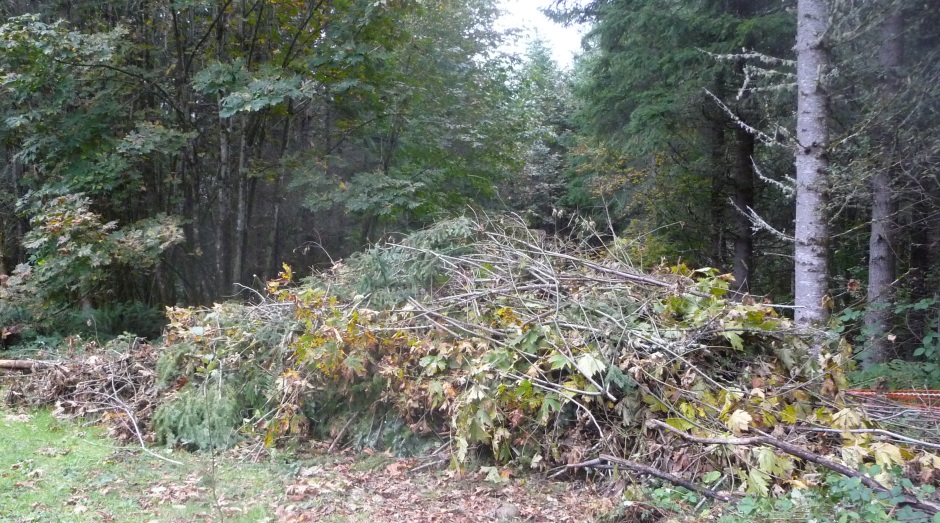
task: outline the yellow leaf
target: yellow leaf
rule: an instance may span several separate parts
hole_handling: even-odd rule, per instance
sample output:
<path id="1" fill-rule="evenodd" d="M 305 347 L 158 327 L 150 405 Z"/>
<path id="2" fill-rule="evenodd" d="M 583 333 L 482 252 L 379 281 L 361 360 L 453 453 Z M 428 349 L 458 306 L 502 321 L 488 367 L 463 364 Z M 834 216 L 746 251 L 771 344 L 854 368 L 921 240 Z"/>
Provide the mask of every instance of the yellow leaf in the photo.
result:
<path id="1" fill-rule="evenodd" d="M 940 457 L 935 454 L 925 452 L 918 460 L 922 467 L 925 467 L 935 469 L 940 469 Z"/>
<path id="2" fill-rule="evenodd" d="M 798 421 L 798 416 L 796 406 L 790 403 L 781 413 L 781 418 L 785 423 L 790 424 L 794 424 Z"/>
<path id="3" fill-rule="evenodd" d="M 793 489 L 798 490 L 803 489 L 807 489 L 809 488 L 807 484 L 800 480 L 796 479 L 792 480 L 787 481 L 787 482 Z"/>
<path id="4" fill-rule="evenodd" d="M 863 447 L 856 445 L 846 446 L 841 447 L 841 451 L 842 461 L 848 466 L 853 469 L 858 469 L 863 461 L 869 454 L 868 450 Z"/>
<path id="5" fill-rule="evenodd" d="M 745 411 L 738 409 L 733 412 L 726 422 L 730 430 L 736 435 L 738 435 L 749 430 L 749 427 L 753 419 L 751 415 Z"/>
<path id="6" fill-rule="evenodd" d="M 832 425 L 836 428 L 844 429 L 846 430 L 858 428 L 861 424 L 861 419 L 858 413 L 852 409 L 846 408 L 836 413 L 832 418 Z"/>
<path id="7" fill-rule="evenodd" d="M 679 404 L 679 410 L 685 418 L 695 419 L 697 415 L 696 408 L 692 405 L 686 402 L 684 402 Z"/>
<path id="8" fill-rule="evenodd" d="M 904 461 L 901 455 L 900 449 L 896 446 L 889 443 L 882 442 L 878 442 L 871 445 L 871 450 L 873 451 L 876 463 L 886 469 L 894 464 L 899 465 L 903 465 Z"/>

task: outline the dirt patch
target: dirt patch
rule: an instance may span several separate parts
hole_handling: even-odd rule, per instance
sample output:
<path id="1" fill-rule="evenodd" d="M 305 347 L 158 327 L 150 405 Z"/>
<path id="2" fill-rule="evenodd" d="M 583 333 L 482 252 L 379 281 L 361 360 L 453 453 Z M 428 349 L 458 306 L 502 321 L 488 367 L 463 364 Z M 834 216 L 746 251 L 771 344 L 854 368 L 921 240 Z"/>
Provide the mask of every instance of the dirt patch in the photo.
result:
<path id="1" fill-rule="evenodd" d="M 333 464 L 304 467 L 286 486 L 284 503 L 275 508 L 277 521 L 296 523 L 322 521 L 419 522 L 476 522 L 509 521 L 584 522 L 593 521 L 597 515 L 611 510 L 613 502 L 593 487 L 579 482 L 552 482 L 533 476 L 517 477 L 508 469 L 496 472 L 498 479 L 492 482 L 493 472 L 461 473 L 453 470 L 408 472 L 415 463 L 407 460 L 395 460 L 379 470 L 365 471 L 357 470 L 358 457 L 346 456 Z"/>

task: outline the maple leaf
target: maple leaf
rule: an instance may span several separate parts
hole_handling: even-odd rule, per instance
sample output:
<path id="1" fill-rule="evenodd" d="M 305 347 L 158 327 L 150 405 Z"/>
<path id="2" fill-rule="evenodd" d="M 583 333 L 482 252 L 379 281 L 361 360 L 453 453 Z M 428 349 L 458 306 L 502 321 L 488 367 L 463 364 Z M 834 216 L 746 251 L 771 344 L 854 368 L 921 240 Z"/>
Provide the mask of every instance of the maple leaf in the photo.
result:
<path id="1" fill-rule="evenodd" d="M 606 370 L 606 364 L 592 354 L 586 353 L 579 358 L 577 362 L 577 368 L 584 376 L 590 378 L 597 374 L 599 374 Z"/>
<path id="2" fill-rule="evenodd" d="M 903 458 L 901 454 L 900 448 L 892 444 L 883 442 L 878 442 L 871 445 L 871 450 L 873 451 L 876 463 L 887 469 L 893 465 L 904 465 L 905 460 Z"/>
<path id="3" fill-rule="evenodd" d="M 739 435 L 743 432 L 748 431 L 750 425 L 753 420 L 752 416 L 745 411 L 739 409 L 734 411 L 728 419 L 726 423 L 729 428 L 735 435 Z"/>
<path id="4" fill-rule="evenodd" d="M 388 465 L 387 465 L 385 469 L 387 473 L 391 476 L 398 476 L 402 474 L 404 468 L 406 468 L 406 465 L 400 462 L 394 462 Z"/>

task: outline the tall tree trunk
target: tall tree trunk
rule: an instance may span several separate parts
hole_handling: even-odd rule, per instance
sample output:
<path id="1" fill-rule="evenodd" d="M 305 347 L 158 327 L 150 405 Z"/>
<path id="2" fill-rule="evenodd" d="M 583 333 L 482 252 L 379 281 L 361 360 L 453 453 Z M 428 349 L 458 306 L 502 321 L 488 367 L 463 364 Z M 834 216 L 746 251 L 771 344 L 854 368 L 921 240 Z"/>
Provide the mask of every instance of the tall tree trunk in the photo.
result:
<path id="1" fill-rule="evenodd" d="M 216 222 L 215 246 L 216 266 L 216 288 L 213 290 L 217 293 L 230 291 L 229 283 L 231 260 L 229 255 L 231 240 L 229 233 L 229 221 L 232 217 L 232 212 L 230 198 L 232 177 L 230 164 L 231 152 L 230 138 L 231 134 L 231 119 L 220 119 L 219 136 L 219 163 L 217 184 L 218 190 L 218 214 Z M 221 98 L 219 95 L 218 110 L 222 111 Z"/>
<path id="2" fill-rule="evenodd" d="M 702 130 L 702 134 L 705 141 L 704 146 L 707 153 L 707 174 L 710 178 L 709 213 L 708 264 L 724 271 L 726 264 L 724 233 L 725 229 L 725 214 L 727 207 L 727 165 L 725 135 L 727 128 L 727 116 L 723 110 L 708 104 L 704 109 L 705 123 Z M 720 98 L 725 98 L 725 80 L 723 67 L 719 69 L 710 85 L 711 91 Z"/>
<path id="3" fill-rule="evenodd" d="M 219 116 L 219 164 L 216 185 L 218 189 L 218 215 L 216 220 L 215 251 L 216 259 L 215 294 L 231 292 L 231 246 L 230 221 L 233 217 L 232 194 L 232 184 L 233 180 L 231 163 L 232 153 L 232 135 L 234 118 L 223 118 Z M 216 38 L 216 59 L 221 63 L 227 63 L 225 29 L 228 24 L 227 8 L 229 2 L 221 2 L 218 8 L 218 22 L 215 26 Z M 217 111 L 220 116 L 223 111 L 223 93 L 218 93 L 217 98 Z"/>
<path id="4" fill-rule="evenodd" d="M 249 118 L 245 116 L 239 117 L 235 116 L 233 127 L 239 130 L 239 140 L 238 157 L 233 180 L 236 186 L 234 217 L 234 232 L 232 241 L 231 281 L 233 285 L 242 281 L 245 253 L 245 245 L 247 241 L 248 213 L 248 191 L 246 175 L 246 164 L 249 152 L 248 147 Z M 246 33 L 247 6 L 245 0 L 240 0 L 237 16 L 237 32 L 234 37 L 241 47 L 242 54 L 247 56 L 248 67 L 250 67 L 252 57 L 249 51 L 249 40 Z M 230 288 L 225 291 L 235 292 L 235 289 Z"/>
<path id="5" fill-rule="evenodd" d="M 0 222 L 0 277 L 9 275 L 4 260 L 6 256 L 5 249 L 6 240 L 6 236 L 4 228 L 7 224 Z M 4 283 L 0 280 L 0 286 Z"/>
<path id="6" fill-rule="evenodd" d="M 798 325 L 805 328 L 822 326 L 828 318 L 829 310 L 827 302 L 828 262 L 828 164 L 827 149 L 829 145 L 829 100 L 824 84 L 824 75 L 830 70 L 830 57 L 826 42 L 829 20 L 826 0 L 797 0 L 797 37 L 796 41 L 798 102 L 797 113 L 797 148 L 795 158 L 797 184 L 795 238 L 795 319 Z M 811 353 L 818 354 L 821 349 L 820 344 L 814 344 Z"/>
<path id="7" fill-rule="evenodd" d="M 280 250 L 281 206 L 285 196 L 281 195 L 283 182 L 287 168 L 283 162 L 289 145 L 292 128 L 293 102 L 288 101 L 278 156 L 278 172 L 275 178 L 272 193 L 272 223 L 267 240 L 266 257 L 262 265 L 262 277 L 265 281 L 278 273 L 276 266 L 280 261 Z"/>
<path id="8" fill-rule="evenodd" d="M 889 305 L 893 299 L 892 287 L 896 277 L 895 232 L 893 221 L 897 208 L 894 196 L 894 182 L 897 158 L 892 154 L 894 138 L 893 126 L 885 122 L 880 130 L 880 155 L 884 158 L 882 167 L 875 172 L 870 181 L 872 194 L 871 234 L 869 245 L 869 280 L 867 297 L 868 305 L 864 320 L 866 331 L 870 333 L 868 347 L 862 354 L 862 366 L 867 367 L 890 359 L 890 344 L 886 338 L 892 327 L 892 316 Z M 895 71 L 901 64 L 904 49 L 902 17 L 900 12 L 895 12 L 886 19 L 882 28 L 882 44 L 879 61 L 885 78 L 885 99 L 893 98 L 900 88 Z"/>
<path id="9" fill-rule="evenodd" d="M 736 136 L 733 179 L 733 191 L 732 200 L 738 211 L 734 213 L 735 218 L 734 229 L 734 251 L 732 275 L 734 279 L 733 289 L 735 297 L 739 299 L 750 292 L 750 282 L 753 263 L 753 235 L 751 219 L 745 213 L 754 206 L 754 170 L 753 157 L 755 149 L 755 137 L 748 131 L 739 127 L 735 132 Z"/>
<path id="10" fill-rule="evenodd" d="M 703 133 L 707 142 L 708 162 L 708 169 L 710 176 L 709 213 L 710 224 L 709 228 L 710 238 L 708 238 L 708 263 L 713 267 L 726 268 L 724 250 L 725 213 L 727 206 L 726 187 L 725 124 L 726 117 L 723 113 L 718 114 L 713 110 L 706 113 L 706 123 Z M 718 78 L 713 89 L 719 96 L 723 96 L 722 81 Z"/>
<path id="11" fill-rule="evenodd" d="M 235 232 L 233 242 L 232 269 L 231 280 L 233 284 L 241 282 L 243 275 L 244 253 L 247 240 L 248 214 L 246 167 L 246 157 L 248 153 L 246 119 L 242 117 L 242 121 L 237 170 L 235 174 L 237 187 L 235 218 Z"/>

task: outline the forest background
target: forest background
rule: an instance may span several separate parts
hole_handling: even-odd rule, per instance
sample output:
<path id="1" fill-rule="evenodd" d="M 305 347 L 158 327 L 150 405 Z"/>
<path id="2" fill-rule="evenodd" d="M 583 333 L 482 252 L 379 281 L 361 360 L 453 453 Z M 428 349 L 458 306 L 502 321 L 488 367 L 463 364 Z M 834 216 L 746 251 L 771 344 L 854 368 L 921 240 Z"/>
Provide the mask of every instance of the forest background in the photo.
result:
<path id="1" fill-rule="evenodd" d="M 523 57 L 506 51 L 512 32 L 493 29 L 499 7 L 493 2 L 350 1 L 20 2 L 4 2 L 0 60 L 3 76 L 0 228 L 4 337 L 28 338 L 84 330 L 92 313 L 100 331 L 158 333 L 164 305 L 209 304 L 275 277 L 282 266 L 324 267 L 359 250 L 468 209 L 512 211 L 551 235 L 598 232 L 640 268 L 681 263 L 732 273 L 735 291 L 812 309 L 805 325 L 823 326 L 832 310 L 865 341 L 857 347 L 866 365 L 933 354 L 940 263 L 937 106 L 937 7 L 914 1 L 831 2 L 819 46 L 831 61 L 817 83 L 827 99 L 821 120 L 830 136 L 812 154 L 828 162 L 814 202 L 800 205 L 793 159 L 797 146 L 796 2 L 629 0 L 555 3 L 549 13 L 559 21 L 589 23 L 584 52 L 571 72 L 559 69 L 543 44 L 534 43 Z M 808 308 L 794 286 L 808 273 L 815 278 Z M 816 218 L 810 241 L 797 225 L 799 208 Z M 794 262 L 794 243 L 812 250 L 795 258 L 816 264 L 807 271 Z"/>

